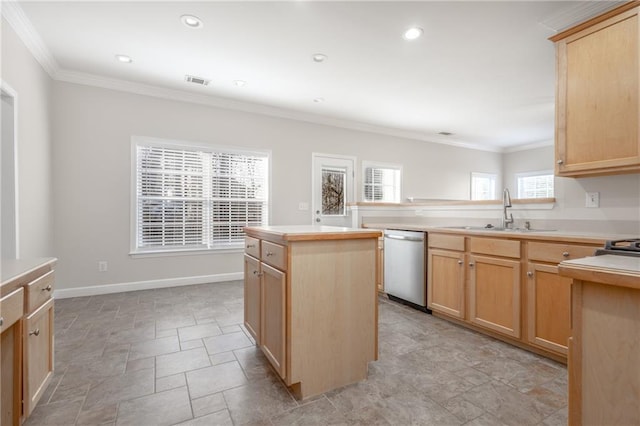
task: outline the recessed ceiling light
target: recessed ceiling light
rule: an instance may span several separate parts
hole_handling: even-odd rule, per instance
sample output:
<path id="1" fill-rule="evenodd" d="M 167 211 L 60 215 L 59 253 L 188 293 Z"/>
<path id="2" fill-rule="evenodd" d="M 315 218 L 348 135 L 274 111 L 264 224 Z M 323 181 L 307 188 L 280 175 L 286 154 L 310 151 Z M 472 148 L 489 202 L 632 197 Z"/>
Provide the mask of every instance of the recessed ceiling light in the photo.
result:
<path id="1" fill-rule="evenodd" d="M 247 82 L 243 80 L 234 80 L 234 84 L 239 87 L 242 87 L 246 86 Z"/>
<path id="2" fill-rule="evenodd" d="M 193 29 L 202 28 L 203 26 L 203 22 L 197 17 L 193 15 L 182 15 L 181 18 L 182 23 L 186 26 L 190 28 L 195 28 Z"/>
<path id="3" fill-rule="evenodd" d="M 319 62 L 319 63 L 324 61 L 327 59 L 327 55 L 321 53 L 317 53 L 312 56 L 314 62 Z"/>
<path id="4" fill-rule="evenodd" d="M 414 40 L 420 37 L 423 33 L 423 29 L 418 27 L 413 27 L 406 30 L 403 35 L 403 38 L 407 40 Z"/>
<path id="5" fill-rule="evenodd" d="M 324 102 L 325 99 L 321 97 L 317 97 L 319 98 L 314 98 L 313 101 L 315 103 L 320 103 Z"/>
<path id="6" fill-rule="evenodd" d="M 124 63 L 131 63 L 132 61 L 131 57 L 130 57 L 126 55 L 117 54 L 115 56 L 118 61 Z"/>
<path id="7" fill-rule="evenodd" d="M 450 136 L 454 134 L 452 132 L 442 131 L 437 134 L 439 134 L 445 136 Z"/>

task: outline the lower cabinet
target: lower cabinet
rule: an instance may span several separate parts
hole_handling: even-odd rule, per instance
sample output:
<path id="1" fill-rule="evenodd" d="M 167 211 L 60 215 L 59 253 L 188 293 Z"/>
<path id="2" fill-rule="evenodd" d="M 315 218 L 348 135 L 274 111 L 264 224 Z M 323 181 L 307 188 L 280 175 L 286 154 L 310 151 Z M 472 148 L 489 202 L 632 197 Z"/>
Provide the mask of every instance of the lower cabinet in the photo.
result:
<path id="1" fill-rule="evenodd" d="M 470 322 L 514 338 L 520 338 L 521 334 L 520 320 L 521 310 L 520 287 L 520 261 L 498 258 L 471 255 L 469 265 L 469 305 Z"/>
<path id="2" fill-rule="evenodd" d="M 462 319 L 465 317 L 465 276 L 464 253 L 460 252 L 435 249 L 430 249 L 428 255 L 428 263 L 429 285 L 427 289 L 428 293 L 428 306 L 431 310 L 441 312 Z"/>
<path id="3" fill-rule="evenodd" d="M 251 256 L 244 254 L 244 323 L 246 328 L 255 340 L 256 344 L 260 345 L 261 313 L 261 281 L 260 262 Z"/>
<path id="4" fill-rule="evenodd" d="M 571 279 L 559 276 L 557 266 L 529 262 L 527 269 L 527 277 L 528 281 L 527 292 L 527 332 L 528 342 L 561 354 L 567 355 L 568 340 L 571 334 L 570 318 L 571 290 Z"/>
<path id="5" fill-rule="evenodd" d="M 0 425 L 19 425 L 21 416 L 21 405 L 22 373 L 21 369 L 22 353 L 22 318 L 24 311 L 24 291 L 22 287 L 0 299 L 0 362 L 1 366 L 0 375 L 1 410 Z"/>
<path id="6" fill-rule="evenodd" d="M 23 393 L 24 401 L 24 416 L 29 416 L 45 390 L 53 374 L 53 317 L 54 299 L 50 299 L 25 318 L 23 331 L 24 343 L 24 389 Z"/>
<path id="7" fill-rule="evenodd" d="M 286 332 L 285 328 L 286 298 L 286 274 L 263 263 L 261 266 L 262 270 L 261 278 L 262 282 L 262 290 L 261 341 L 260 345 L 265 355 L 282 378 L 286 380 L 285 359 L 285 342 Z"/>

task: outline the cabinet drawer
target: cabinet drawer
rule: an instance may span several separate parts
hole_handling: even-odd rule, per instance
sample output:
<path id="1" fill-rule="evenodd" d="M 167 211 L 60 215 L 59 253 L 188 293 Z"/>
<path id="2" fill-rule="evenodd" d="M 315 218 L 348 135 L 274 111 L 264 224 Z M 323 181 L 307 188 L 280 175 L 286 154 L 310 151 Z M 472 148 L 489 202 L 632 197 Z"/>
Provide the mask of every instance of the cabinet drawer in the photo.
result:
<path id="1" fill-rule="evenodd" d="M 451 250 L 460 251 L 464 251 L 464 236 L 456 235 L 434 234 L 429 233 L 428 236 L 428 243 L 429 247 Z"/>
<path id="2" fill-rule="evenodd" d="M 0 299 L 0 311 L 2 320 L 2 324 L 0 327 L 0 333 L 5 331 L 23 316 L 24 312 L 24 291 L 22 287 L 17 289 Z"/>
<path id="3" fill-rule="evenodd" d="M 281 245 L 276 244 L 266 241 L 262 241 L 261 254 L 261 260 L 266 263 L 281 270 L 286 270 L 286 247 Z"/>
<path id="4" fill-rule="evenodd" d="M 260 258 L 260 240 L 258 239 L 247 236 L 245 236 L 245 253 L 250 255 L 256 258 Z"/>
<path id="5" fill-rule="evenodd" d="M 50 298 L 53 292 L 54 280 L 54 271 L 51 271 L 28 284 L 26 288 L 27 292 L 26 296 L 26 305 L 27 313 L 31 313 Z"/>
<path id="6" fill-rule="evenodd" d="M 520 258 L 520 241 L 502 239 L 488 238 L 472 237 L 470 240 L 470 252 L 475 253 L 514 258 Z"/>
<path id="7" fill-rule="evenodd" d="M 564 260 L 593 256 L 597 247 L 558 243 L 527 242 L 528 252 L 528 260 L 534 260 L 554 263 L 558 263 Z"/>

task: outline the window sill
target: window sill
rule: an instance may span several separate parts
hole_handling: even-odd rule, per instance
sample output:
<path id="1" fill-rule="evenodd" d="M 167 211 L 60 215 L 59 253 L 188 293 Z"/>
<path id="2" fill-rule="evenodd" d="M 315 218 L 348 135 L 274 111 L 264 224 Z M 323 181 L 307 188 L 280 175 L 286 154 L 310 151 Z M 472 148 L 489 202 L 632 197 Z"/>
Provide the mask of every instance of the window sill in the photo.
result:
<path id="1" fill-rule="evenodd" d="M 129 256 L 134 259 L 142 258 L 165 257 L 193 256 L 202 255 L 214 255 L 218 254 L 241 253 L 245 252 L 243 246 L 236 247 L 203 249 L 184 249 L 162 250 L 156 250 L 134 251 L 130 252 Z"/>

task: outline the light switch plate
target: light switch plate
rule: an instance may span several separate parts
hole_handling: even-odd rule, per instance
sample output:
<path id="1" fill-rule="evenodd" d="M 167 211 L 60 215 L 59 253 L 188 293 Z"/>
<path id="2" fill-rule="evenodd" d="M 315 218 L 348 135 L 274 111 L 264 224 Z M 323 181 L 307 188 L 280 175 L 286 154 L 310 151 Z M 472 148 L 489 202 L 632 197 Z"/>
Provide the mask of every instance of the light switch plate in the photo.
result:
<path id="1" fill-rule="evenodd" d="M 588 208 L 598 208 L 600 204 L 599 201 L 599 192 L 587 192 L 586 195 L 586 201 L 585 206 Z"/>
<path id="2" fill-rule="evenodd" d="M 308 211 L 309 209 L 309 203 L 305 202 L 299 202 L 299 210 L 302 211 Z"/>

